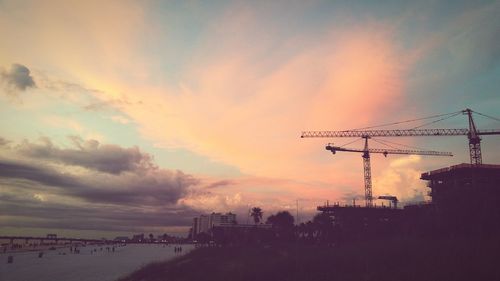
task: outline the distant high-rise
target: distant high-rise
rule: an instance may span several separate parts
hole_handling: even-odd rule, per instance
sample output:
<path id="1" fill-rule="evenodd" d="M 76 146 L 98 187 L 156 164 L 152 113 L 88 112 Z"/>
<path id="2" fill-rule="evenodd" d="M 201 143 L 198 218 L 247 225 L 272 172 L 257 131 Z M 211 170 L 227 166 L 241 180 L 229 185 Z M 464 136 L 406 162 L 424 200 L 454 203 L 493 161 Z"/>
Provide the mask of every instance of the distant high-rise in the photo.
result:
<path id="1" fill-rule="evenodd" d="M 193 218 L 193 222 L 192 231 L 193 237 L 203 232 L 208 233 L 214 226 L 218 226 L 233 225 L 237 223 L 236 219 L 236 215 L 230 212 L 224 214 L 215 212 L 209 215 L 201 215 L 198 217 Z"/>
<path id="2" fill-rule="evenodd" d="M 236 224 L 236 215 L 230 212 L 225 214 L 219 213 L 212 213 L 210 216 L 209 226 L 211 228 L 215 226 L 228 225 Z"/>

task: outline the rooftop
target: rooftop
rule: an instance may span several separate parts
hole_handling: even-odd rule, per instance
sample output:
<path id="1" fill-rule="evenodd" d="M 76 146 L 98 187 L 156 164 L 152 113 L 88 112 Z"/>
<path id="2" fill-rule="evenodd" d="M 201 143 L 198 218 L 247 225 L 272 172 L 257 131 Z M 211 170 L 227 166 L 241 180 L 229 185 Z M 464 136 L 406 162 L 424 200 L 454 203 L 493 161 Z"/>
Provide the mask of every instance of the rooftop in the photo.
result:
<path id="1" fill-rule="evenodd" d="M 455 165 L 427 172 L 421 174 L 421 179 L 425 180 L 429 180 L 434 179 L 445 177 L 459 173 L 463 173 L 473 171 L 479 171 L 500 176 L 500 165 L 494 164 L 485 164 L 475 165 L 464 163 Z"/>

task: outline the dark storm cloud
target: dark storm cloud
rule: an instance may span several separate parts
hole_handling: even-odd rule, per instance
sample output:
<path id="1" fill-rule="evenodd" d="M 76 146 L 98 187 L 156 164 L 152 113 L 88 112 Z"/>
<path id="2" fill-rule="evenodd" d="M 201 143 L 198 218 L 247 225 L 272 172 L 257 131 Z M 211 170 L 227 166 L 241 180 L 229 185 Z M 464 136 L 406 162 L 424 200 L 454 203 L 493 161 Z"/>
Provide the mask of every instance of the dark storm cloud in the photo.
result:
<path id="1" fill-rule="evenodd" d="M 30 70 L 26 66 L 19 64 L 13 64 L 10 69 L 11 70 L 6 71 L 2 71 L 0 77 L 8 84 L 18 90 L 24 91 L 28 88 L 36 86 L 32 76 L 30 74 Z"/>
<path id="2" fill-rule="evenodd" d="M 173 207 L 145 208 L 136 208 L 125 205 L 117 207 L 117 206 L 88 205 L 84 206 L 72 205 L 67 205 L 51 202 L 43 202 L 25 197 L 5 196 L 0 196 L 0 211 L 6 218 L 0 221 L 0 226 L 23 227 L 59 228 L 70 229 L 90 229 L 124 231 L 131 231 L 149 227 L 180 226 L 190 225 L 191 219 L 199 213 L 187 207 Z"/>
<path id="3" fill-rule="evenodd" d="M 59 162 L 65 164 L 81 166 L 90 169 L 113 174 L 118 174 L 127 171 L 149 170 L 156 169 L 152 156 L 146 153 L 141 152 L 138 147 L 123 148 L 117 145 L 109 144 L 101 145 L 97 140 L 89 140 L 85 141 L 78 137 L 73 136 L 71 139 L 76 148 L 62 149 L 53 145 L 49 138 L 43 138 L 43 143 L 39 144 L 24 141 L 18 148 L 19 153 L 25 156 Z"/>
<path id="4" fill-rule="evenodd" d="M 138 147 L 126 148 L 115 145 L 104 145 L 92 140 L 85 141 L 78 137 L 71 137 L 74 147 L 70 149 L 57 147 L 49 138 L 43 138 L 37 143 L 25 141 L 17 145 L 2 146 L 9 158 L 0 157 L 0 213 L 3 217 L 0 226 L 104 230 L 139 231 L 148 227 L 187 226 L 198 212 L 180 203 L 179 200 L 194 193 L 200 183 L 197 178 L 179 171 L 161 169 L 155 165 L 151 156 L 140 151 Z M 76 165 L 87 169 L 73 169 Z"/>
<path id="5" fill-rule="evenodd" d="M 116 204 L 127 204 L 133 206 L 139 206 L 143 205 L 152 206 L 156 206 L 168 204 L 174 204 L 188 192 L 188 187 L 197 184 L 198 180 L 177 170 L 176 172 L 158 169 L 141 174 L 129 173 L 118 176 L 99 173 L 92 173 L 76 176 L 65 173 L 60 173 L 50 168 L 42 168 L 29 163 L 7 161 L 0 159 L 0 178 L 6 179 L 27 180 L 40 184 L 46 187 L 44 191 L 50 190 L 53 194 L 68 196 L 88 202 L 93 203 Z"/>
<path id="6" fill-rule="evenodd" d="M 55 171 L 51 169 L 38 167 L 26 163 L 4 160 L 0 159 L 0 177 L 7 178 L 19 179 L 23 179 L 32 181 L 40 183 L 44 185 L 51 186 L 64 186 L 68 188 L 72 188 L 78 186 L 82 187 L 76 178 L 69 175 L 60 174 Z"/>
<path id="7" fill-rule="evenodd" d="M 174 204 L 188 193 L 188 188 L 198 183 L 198 180 L 179 171 L 156 170 L 141 174 L 129 173 L 121 176 L 95 175 L 90 178 L 85 179 L 87 188 L 83 189 L 79 189 L 70 193 L 70 195 L 83 199 L 89 202 L 93 202 L 119 204 L 128 204 L 134 206 L 139 206 L 143 205 L 152 206 L 157 206 L 169 204 Z"/>

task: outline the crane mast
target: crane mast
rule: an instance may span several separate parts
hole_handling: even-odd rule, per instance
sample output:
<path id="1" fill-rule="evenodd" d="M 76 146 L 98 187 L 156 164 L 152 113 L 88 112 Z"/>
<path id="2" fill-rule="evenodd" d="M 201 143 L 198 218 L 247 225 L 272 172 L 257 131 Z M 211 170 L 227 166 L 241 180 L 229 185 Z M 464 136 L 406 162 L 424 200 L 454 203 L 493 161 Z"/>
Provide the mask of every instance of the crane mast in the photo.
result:
<path id="1" fill-rule="evenodd" d="M 469 127 L 469 131 L 468 136 L 469 142 L 470 160 L 471 164 L 478 165 L 482 164 L 482 160 L 481 149 L 480 145 L 481 139 L 476 128 L 472 115 L 472 111 L 469 109 L 467 109 L 463 111 L 463 113 L 468 115 Z"/>
<path id="2" fill-rule="evenodd" d="M 363 160 L 364 173 L 365 191 L 365 202 L 367 207 L 372 207 L 373 205 L 372 187 L 371 172 L 370 153 L 368 147 L 368 138 L 370 137 L 365 137 L 365 144 L 363 154 L 362 156 Z"/>

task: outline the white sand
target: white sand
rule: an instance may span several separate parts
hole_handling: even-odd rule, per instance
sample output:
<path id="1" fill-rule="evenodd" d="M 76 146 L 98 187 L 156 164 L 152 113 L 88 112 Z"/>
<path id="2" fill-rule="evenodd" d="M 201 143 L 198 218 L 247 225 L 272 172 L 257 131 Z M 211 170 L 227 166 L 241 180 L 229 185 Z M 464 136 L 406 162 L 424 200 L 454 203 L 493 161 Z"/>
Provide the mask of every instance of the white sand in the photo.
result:
<path id="1" fill-rule="evenodd" d="M 80 247 L 80 254 L 71 254 L 69 248 L 59 249 L 51 251 L 44 251 L 43 258 L 38 258 L 38 252 L 32 252 L 0 254 L 0 281 L 113 281 L 132 272 L 149 263 L 156 261 L 166 261 L 180 254 L 174 252 L 174 245 L 170 246 L 156 245 L 135 245 L 131 244 L 124 247 L 115 247 L 115 252 L 106 252 L 106 246 L 103 247 L 103 252 L 99 251 L 100 246 L 94 246 Z M 184 254 L 194 248 L 190 245 L 182 245 Z M 10 254 L 14 256 L 14 261 L 11 265 L 7 263 L 7 258 Z M 97 248 L 98 252 L 93 254 L 90 253 L 93 248 Z M 63 252 L 67 255 L 58 255 Z"/>

